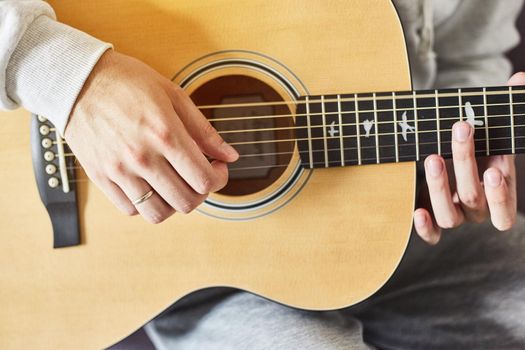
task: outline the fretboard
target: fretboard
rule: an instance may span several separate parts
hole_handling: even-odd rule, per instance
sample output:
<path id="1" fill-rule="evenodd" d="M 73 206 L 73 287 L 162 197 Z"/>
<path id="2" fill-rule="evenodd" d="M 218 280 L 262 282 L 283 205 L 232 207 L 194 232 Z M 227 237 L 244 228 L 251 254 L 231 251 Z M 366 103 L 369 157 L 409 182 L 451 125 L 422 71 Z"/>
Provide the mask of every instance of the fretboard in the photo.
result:
<path id="1" fill-rule="evenodd" d="M 498 87 L 432 90 L 379 93 L 312 96 L 302 97 L 298 103 L 296 122 L 296 136 L 303 166 L 309 168 L 313 168 L 387 163 L 424 160 L 430 154 L 439 154 L 446 158 L 452 157 L 452 126 L 460 120 L 470 123 L 475 129 L 476 156 L 525 153 L 525 87 Z"/>

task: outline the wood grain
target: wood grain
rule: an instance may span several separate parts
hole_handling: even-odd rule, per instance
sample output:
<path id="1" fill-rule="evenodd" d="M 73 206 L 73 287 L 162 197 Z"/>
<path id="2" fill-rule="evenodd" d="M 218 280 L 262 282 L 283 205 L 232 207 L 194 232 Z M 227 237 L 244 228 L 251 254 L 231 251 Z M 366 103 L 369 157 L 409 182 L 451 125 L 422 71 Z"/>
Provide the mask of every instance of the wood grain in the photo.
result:
<path id="1" fill-rule="evenodd" d="M 338 308 L 358 302 L 375 292 L 391 275 L 403 254 L 410 233 L 415 183 L 414 165 L 368 166 L 314 172 L 305 187 L 292 202 L 273 214 L 252 221 L 236 222 L 213 219 L 198 213 L 176 216 L 159 226 L 148 225 L 139 218 L 123 217 L 95 187 L 84 183 L 80 188 L 83 245 L 59 250 L 51 249 L 51 226 L 36 191 L 30 157 L 28 113 L 19 111 L 0 115 L 3 125 L 0 131 L 4 144 L 0 149 L 2 190 L 0 248 L 0 349 L 100 349 L 122 339 L 184 295 L 196 289 L 211 286 L 234 286 L 291 306 L 317 310 Z M 227 49 L 249 50 L 268 55 L 283 63 L 300 78 L 311 94 L 324 94 L 337 92 L 385 91 L 410 89 L 408 62 L 400 24 L 391 2 L 378 0 L 310 1 L 306 7 L 304 1 L 230 1 L 96 0 L 88 1 L 50 0 L 60 20 L 115 44 L 116 49 L 144 60 L 167 77 L 172 77 L 192 61 L 209 53 Z"/>

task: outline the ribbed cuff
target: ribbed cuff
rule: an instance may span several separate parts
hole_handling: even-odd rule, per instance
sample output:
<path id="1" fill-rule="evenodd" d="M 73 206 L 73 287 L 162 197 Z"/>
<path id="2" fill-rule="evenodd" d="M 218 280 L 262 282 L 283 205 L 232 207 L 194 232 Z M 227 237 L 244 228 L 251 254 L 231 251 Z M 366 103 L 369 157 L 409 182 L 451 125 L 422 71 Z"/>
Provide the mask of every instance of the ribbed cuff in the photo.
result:
<path id="1" fill-rule="evenodd" d="M 59 132 L 63 135 L 72 109 L 79 94 L 86 80 L 103 53 L 107 51 L 112 46 L 71 27 L 55 21 L 45 16 L 40 16 L 29 26 L 10 59 L 7 69 L 6 75 L 7 95 L 14 101 L 30 111 L 46 117 L 53 123 Z"/>

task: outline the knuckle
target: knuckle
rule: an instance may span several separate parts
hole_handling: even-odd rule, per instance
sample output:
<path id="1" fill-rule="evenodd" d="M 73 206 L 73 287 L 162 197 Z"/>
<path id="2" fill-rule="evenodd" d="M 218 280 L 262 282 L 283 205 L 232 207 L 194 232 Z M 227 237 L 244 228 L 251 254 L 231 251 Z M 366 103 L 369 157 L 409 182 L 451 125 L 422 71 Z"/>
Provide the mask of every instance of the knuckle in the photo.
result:
<path id="1" fill-rule="evenodd" d="M 129 155 L 131 158 L 134 164 L 138 165 L 140 167 L 147 167 L 149 164 L 149 160 L 150 160 L 148 155 L 145 151 L 141 150 L 135 150 L 137 149 L 129 151 Z"/>
<path id="2" fill-rule="evenodd" d="M 154 132 L 155 137 L 157 142 L 158 142 L 166 147 L 171 148 L 174 146 L 174 142 L 173 131 L 168 125 L 160 125 Z"/>
<path id="3" fill-rule="evenodd" d="M 490 201 L 493 206 L 505 206 L 508 202 L 509 199 L 507 194 L 503 192 L 499 192 L 501 193 L 496 193 L 491 196 L 492 197 Z"/>
<path id="4" fill-rule="evenodd" d="M 205 200 L 206 196 L 202 195 L 195 195 L 194 198 L 179 200 L 179 204 L 177 207 L 177 212 L 183 213 L 184 214 L 188 214 L 192 212 L 194 210 Z"/>
<path id="5" fill-rule="evenodd" d="M 180 203 L 177 208 L 177 211 L 184 214 L 188 214 L 192 212 L 196 207 L 197 205 L 194 203 L 190 201 L 184 201 Z"/>
<path id="6" fill-rule="evenodd" d="M 211 123 L 207 122 L 204 124 L 203 137 L 207 140 L 215 140 L 223 142 L 218 136 L 218 134 L 216 130 L 212 125 Z"/>
<path id="7" fill-rule="evenodd" d="M 151 213 L 145 217 L 147 221 L 151 223 L 152 224 L 157 225 L 163 222 L 167 217 L 159 213 Z"/>
<path id="8" fill-rule="evenodd" d="M 114 175 L 120 176 L 126 173 L 126 168 L 123 162 L 119 160 L 114 160 L 116 161 L 109 162 L 109 172 Z"/>
<path id="9" fill-rule="evenodd" d="M 197 187 L 195 190 L 199 193 L 202 194 L 208 194 L 213 188 L 213 186 L 214 184 L 212 179 L 211 176 L 205 176 L 198 182 Z"/>
<path id="10" fill-rule="evenodd" d="M 127 206 L 121 206 L 121 210 L 125 215 L 129 216 L 133 216 L 137 215 L 137 212 L 135 208 L 125 205 Z"/>
<path id="11" fill-rule="evenodd" d="M 453 150 L 456 152 L 453 152 L 453 156 L 456 161 L 463 162 L 468 162 L 473 161 L 474 157 L 473 152 L 473 148 L 468 145 L 463 145 Z"/>
<path id="12" fill-rule="evenodd" d="M 472 191 L 460 194 L 460 199 L 463 204 L 470 208 L 478 208 L 482 206 L 483 200 L 483 196 L 481 196 L 479 192 L 475 191 Z"/>
<path id="13" fill-rule="evenodd" d="M 428 184 L 429 194 L 430 192 L 431 197 L 436 196 L 438 196 L 449 191 L 448 187 L 443 178 L 439 179 L 437 179 L 433 181 L 429 181 Z"/>

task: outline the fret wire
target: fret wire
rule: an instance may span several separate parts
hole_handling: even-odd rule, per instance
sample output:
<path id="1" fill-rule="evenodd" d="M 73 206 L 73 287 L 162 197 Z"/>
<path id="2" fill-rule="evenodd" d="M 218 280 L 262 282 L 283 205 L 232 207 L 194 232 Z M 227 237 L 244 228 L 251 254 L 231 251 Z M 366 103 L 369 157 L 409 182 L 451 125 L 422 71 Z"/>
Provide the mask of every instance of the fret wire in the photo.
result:
<path id="1" fill-rule="evenodd" d="M 300 141 L 305 141 L 309 139 L 305 138 L 297 138 L 295 139 L 289 139 L 267 140 L 252 141 L 242 142 L 232 142 L 228 145 L 247 145 L 267 143 L 291 142 Z M 495 126 L 490 128 L 491 130 L 507 128 L 509 126 Z M 379 133 L 379 136 L 393 136 L 395 133 Z M 419 133 L 435 133 L 435 130 L 424 130 Z M 358 136 L 351 135 L 343 137 L 346 139 L 349 138 L 356 138 L 359 140 Z M 311 140 L 322 140 L 324 137 L 312 137 Z M 453 129 L 443 129 L 442 132 L 451 132 Z M 337 137 L 327 137 L 327 139 L 331 140 Z M 525 125 L 519 125 L 521 126 L 516 126 L 516 128 L 525 127 Z M 446 142 L 441 142 L 444 143 Z"/>
<path id="2" fill-rule="evenodd" d="M 395 142 L 395 150 L 396 162 L 399 162 L 399 149 L 398 130 L 397 110 L 397 108 L 395 92 L 392 92 L 393 109 L 394 121 Z"/>
<path id="3" fill-rule="evenodd" d="M 461 95 L 462 89 L 458 89 L 459 108 L 460 121 L 463 121 L 463 106 L 462 97 Z"/>
<path id="4" fill-rule="evenodd" d="M 512 86 L 509 86 L 509 101 L 511 125 L 511 129 L 512 147 L 512 153 L 515 154 L 515 138 L 514 117 L 513 98 L 513 90 Z"/>
<path id="5" fill-rule="evenodd" d="M 419 161 L 420 159 L 419 134 L 418 125 L 418 121 L 417 102 L 416 93 L 417 92 L 413 91 L 413 95 L 414 113 L 414 119 L 415 131 L 416 151 L 416 160 Z"/>
<path id="6" fill-rule="evenodd" d="M 339 127 L 340 145 L 341 151 L 340 149 L 341 157 L 341 164 L 344 168 L 345 164 L 344 145 L 342 120 L 341 103 L 341 97 L 342 96 L 338 95 L 337 96 L 338 115 L 340 124 Z"/>
<path id="7" fill-rule="evenodd" d="M 313 162 L 312 143 L 311 127 L 310 114 L 310 107 L 309 98 L 310 97 L 306 96 L 306 102 L 307 102 L 305 106 L 306 107 L 307 119 L 307 128 L 308 140 L 309 154 L 309 158 L 310 168 L 313 168 Z"/>
<path id="8" fill-rule="evenodd" d="M 325 163 L 325 167 L 327 168 L 329 167 L 328 158 L 327 142 L 326 125 L 325 108 L 324 95 L 322 95 L 321 98 L 321 109 L 322 113 L 323 133 L 323 139 L 324 147 L 325 153 L 324 151 Z"/>
<path id="9" fill-rule="evenodd" d="M 295 100 L 285 101 L 265 102 L 232 104 L 216 105 L 207 105 L 197 106 L 197 108 L 202 109 L 236 108 L 252 107 L 257 106 L 266 106 L 289 105 L 294 105 L 303 104 L 306 102 L 298 102 Z M 449 92 L 451 93 L 440 93 L 440 98 L 453 97 L 457 97 L 457 93 Z M 479 92 L 468 92 L 463 94 L 463 96 L 479 96 Z M 489 95 L 506 95 L 496 91 L 486 93 Z M 525 90 L 521 90 L 517 92 L 513 92 L 513 95 L 521 95 L 525 94 Z M 342 102 L 349 102 L 353 101 L 354 97 L 349 97 L 346 99 L 342 98 Z M 420 98 L 433 98 L 433 93 L 428 95 L 419 95 Z M 390 97 L 383 97 L 379 96 L 378 100 L 388 100 Z M 365 97 L 361 98 L 357 98 L 361 101 L 370 101 Z M 310 100 L 311 103 L 315 103 L 320 102 L 319 100 Z M 398 91 L 398 93 L 410 93 L 410 91 Z M 326 100 L 326 102 L 336 102 L 336 100 Z M 356 94 L 348 94 L 349 96 Z M 442 90 L 448 90 L 447 88 Z M 381 93 L 380 91 L 375 93 Z M 401 99 L 403 97 L 397 97 Z"/>
<path id="10" fill-rule="evenodd" d="M 490 157 L 490 149 L 489 130 L 488 110 L 487 99 L 487 92 L 486 88 L 483 88 L 483 103 L 485 119 L 485 124 L 486 144 L 486 155 Z"/>
<path id="11" fill-rule="evenodd" d="M 441 140 L 440 121 L 440 108 L 439 99 L 438 90 L 435 90 L 435 96 L 436 116 L 437 135 L 438 143 L 438 153 L 440 156 L 442 152 L 441 149 Z"/>
<path id="12" fill-rule="evenodd" d="M 374 115 L 375 125 L 376 131 L 375 135 L 376 151 L 376 161 L 378 165 L 380 163 L 380 159 L 379 144 L 379 132 L 378 123 L 377 106 L 376 95 L 377 94 L 373 93 L 373 97 Z"/>
<path id="13" fill-rule="evenodd" d="M 360 132 L 359 113 L 359 108 L 358 103 L 357 94 L 354 94 L 355 108 L 355 112 L 357 136 L 358 159 L 358 165 L 362 165 L 361 145 L 360 140 Z"/>

